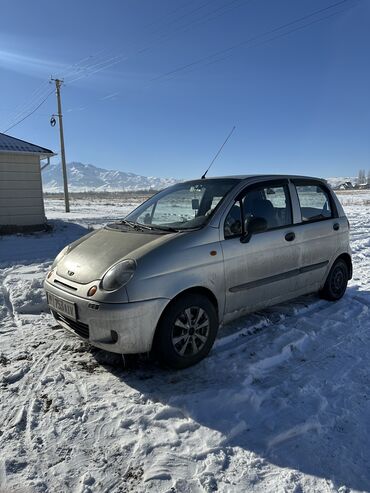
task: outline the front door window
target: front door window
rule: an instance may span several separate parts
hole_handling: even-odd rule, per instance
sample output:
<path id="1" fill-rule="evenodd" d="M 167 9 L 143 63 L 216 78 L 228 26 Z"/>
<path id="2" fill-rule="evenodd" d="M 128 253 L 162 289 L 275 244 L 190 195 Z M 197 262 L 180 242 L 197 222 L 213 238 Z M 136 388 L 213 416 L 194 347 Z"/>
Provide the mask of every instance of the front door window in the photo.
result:
<path id="1" fill-rule="evenodd" d="M 242 234 L 248 231 L 248 224 L 251 219 L 257 217 L 265 219 L 267 224 L 267 230 L 271 230 L 292 224 L 292 214 L 289 197 L 288 187 L 285 184 L 280 186 L 263 186 L 247 190 L 245 194 L 232 207 L 225 221 L 224 230 L 225 238 L 231 238 Z M 243 229 L 243 220 L 244 222 L 244 232 Z"/>

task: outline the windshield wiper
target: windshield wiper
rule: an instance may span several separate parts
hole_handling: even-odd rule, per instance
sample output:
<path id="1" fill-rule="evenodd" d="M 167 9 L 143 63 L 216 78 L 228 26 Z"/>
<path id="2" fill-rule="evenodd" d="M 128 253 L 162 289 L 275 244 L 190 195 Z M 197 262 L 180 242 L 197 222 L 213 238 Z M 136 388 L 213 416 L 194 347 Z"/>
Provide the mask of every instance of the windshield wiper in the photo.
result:
<path id="1" fill-rule="evenodd" d="M 117 221 L 118 224 L 122 224 L 127 225 L 133 228 L 137 227 L 136 226 L 136 223 L 132 221 L 124 220 L 125 219 Z"/>
<path id="2" fill-rule="evenodd" d="M 162 229 L 162 227 L 158 227 L 153 225 L 148 225 L 140 223 L 138 223 L 134 221 L 125 220 L 121 220 L 120 223 L 122 224 L 126 224 L 128 225 L 134 229 L 139 230 L 149 230 Z M 165 230 L 172 231 L 176 231 L 172 228 L 170 228 L 164 227 L 166 228 Z"/>
<path id="3" fill-rule="evenodd" d="M 153 229 L 149 226 L 144 225 L 134 222 L 135 221 L 124 220 L 126 219 L 118 221 L 120 222 L 118 223 L 121 224 L 127 225 L 137 230 L 150 229 L 148 230 Z"/>
<path id="4" fill-rule="evenodd" d="M 127 220 L 119 220 L 119 224 L 122 224 L 127 225 L 131 227 L 136 230 L 152 230 L 150 231 L 157 230 L 169 232 L 178 232 L 178 229 L 176 229 L 172 227 L 166 226 L 148 225 Z"/>

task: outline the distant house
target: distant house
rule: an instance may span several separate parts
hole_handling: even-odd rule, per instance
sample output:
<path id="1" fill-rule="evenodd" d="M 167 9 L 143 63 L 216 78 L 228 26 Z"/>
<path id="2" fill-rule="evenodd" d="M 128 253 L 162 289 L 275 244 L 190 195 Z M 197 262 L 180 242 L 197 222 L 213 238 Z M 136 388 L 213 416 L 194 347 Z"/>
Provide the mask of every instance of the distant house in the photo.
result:
<path id="1" fill-rule="evenodd" d="M 345 182 L 340 184 L 337 188 L 337 189 L 342 190 L 349 190 L 354 188 L 352 182 L 348 181 Z"/>
<path id="2" fill-rule="evenodd" d="M 56 155 L 50 150 L 4 134 L 0 133 L 0 233 L 35 231 L 43 229 L 46 223 L 43 198 L 40 160 Z"/>

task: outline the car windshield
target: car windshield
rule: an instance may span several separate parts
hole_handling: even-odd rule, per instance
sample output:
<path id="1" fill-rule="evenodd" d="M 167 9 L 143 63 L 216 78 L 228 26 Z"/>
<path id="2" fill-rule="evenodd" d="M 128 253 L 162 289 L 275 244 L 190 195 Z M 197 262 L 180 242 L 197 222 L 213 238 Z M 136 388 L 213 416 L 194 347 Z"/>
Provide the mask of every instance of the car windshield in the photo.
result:
<path id="1" fill-rule="evenodd" d="M 154 228 L 171 231 L 172 230 L 182 230 L 200 228 L 206 224 L 219 204 L 225 196 L 240 180 L 235 178 L 226 178 L 224 179 L 207 179 L 181 183 L 170 187 L 158 193 L 149 199 L 127 216 L 123 222 L 134 227 L 141 226 L 149 229 Z"/>

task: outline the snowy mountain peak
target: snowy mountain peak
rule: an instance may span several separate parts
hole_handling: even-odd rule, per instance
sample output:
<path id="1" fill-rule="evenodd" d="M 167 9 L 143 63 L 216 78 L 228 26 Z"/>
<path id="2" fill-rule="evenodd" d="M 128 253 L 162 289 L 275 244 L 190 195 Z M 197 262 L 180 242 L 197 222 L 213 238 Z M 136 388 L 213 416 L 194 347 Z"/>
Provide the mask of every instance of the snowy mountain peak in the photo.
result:
<path id="1" fill-rule="evenodd" d="M 175 178 L 161 178 L 153 176 L 148 177 L 129 172 L 99 168 L 91 164 L 87 164 L 78 162 L 72 162 L 67 164 L 69 188 L 71 192 L 92 191 L 124 191 L 147 190 L 151 189 L 158 190 L 164 188 L 177 182 Z M 45 192 L 63 192 L 63 182 L 61 164 L 50 164 L 42 173 L 43 187 Z"/>

